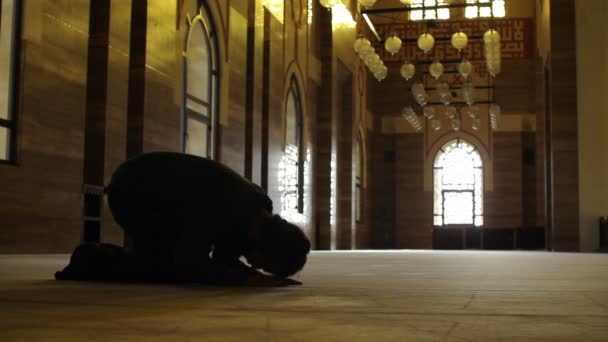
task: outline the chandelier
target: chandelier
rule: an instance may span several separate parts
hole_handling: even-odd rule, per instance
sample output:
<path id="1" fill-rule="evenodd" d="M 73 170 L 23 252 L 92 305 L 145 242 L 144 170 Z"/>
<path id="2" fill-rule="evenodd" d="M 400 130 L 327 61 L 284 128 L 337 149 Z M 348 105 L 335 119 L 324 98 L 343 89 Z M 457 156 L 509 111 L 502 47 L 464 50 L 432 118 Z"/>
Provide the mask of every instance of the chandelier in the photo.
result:
<path id="1" fill-rule="evenodd" d="M 471 39 L 483 39 L 484 60 L 487 71 L 493 78 L 501 72 L 501 40 L 499 32 L 493 27 L 493 17 L 505 17 L 504 0 L 399 0 L 405 6 L 398 8 L 372 8 L 378 0 L 357 0 L 363 8 L 361 13 L 371 32 L 379 43 L 383 43 L 384 50 L 392 55 L 398 54 L 405 44 L 415 43 L 418 49 L 429 55 L 435 46 L 435 41 L 450 41 L 452 47 L 458 51 L 462 57 L 457 63 L 456 69 L 464 81 L 463 86 L 458 89 L 451 88 L 445 81 L 432 88 L 426 88 L 420 80 L 415 78 L 417 69 L 415 61 L 404 61 L 399 70 L 401 76 L 407 81 L 415 80 L 410 89 L 414 99 L 422 109 L 422 115 L 418 116 L 412 107 L 405 107 L 401 113 L 415 131 L 423 131 L 423 120 L 428 120 L 433 131 L 441 130 L 441 111 L 449 119 L 451 130 L 458 131 L 462 128 L 462 116 L 469 116 L 472 130 L 476 131 L 480 129 L 481 125 L 479 104 L 489 104 L 488 115 L 491 128 L 496 130 L 501 112 L 500 107 L 492 101 L 475 101 L 474 93 L 476 88 L 472 81 L 474 66 L 466 57 L 465 51 Z M 375 30 L 369 15 L 388 13 L 409 12 L 409 20 L 428 20 L 427 29 L 414 42 L 392 33 L 382 39 Z M 458 30 L 448 37 L 434 37 L 428 28 L 433 26 L 435 20 L 449 19 L 452 8 L 463 8 L 467 19 L 490 18 L 490 26 L 482 35 L 470 37 L 462 30 Z M 387 77 L 389 70 L 369 39 L 361 34 L 354 42 L 354 50 L 373 76 L 380 82 Z M 441 60 L 434 58 L 427 68 L 428 75 L 439 81 L 445 71 L 445 67 Z M 452 90 L 459 90 L 465 104 L 459 112 L 455 106 Z M 330 9 L 342 4 L 341 0 L 319 0 L 321 5 Z M 427 90 L 435 90 L 440 100 L 439 106 L 435 103 L 429 103 Z"/>
<path id="2" fill-rule="evenodd" d="M 500 106 L 490 101 L 475 102 L 474 97 L 475 86 L 470 82 L 465 83 L 460 89 L 461 95 L 464 99 L 466 106 L 463 106 L 460 111 L 453 105 L 453 98 L 452 91 L 447 83 L 441 83 L 436 86 L 434 90 L 438 93 L 440 100 L 440 104 L 431 105 L 428 101 L 428 95 L 426 89 L 422 83 L 417 82 L 412 85 L 411 90 L 412 95 L 415 100 L 422 108 L 422 116 L 418 116 L 412 107 L 408 106 L 403 109 L 401 114 L 415 131 L 423 131 L 423 120 L 428 120 L 430 124 L 430 128 L 435 131 L 439 131 L 442 127 L 441 111 L 449 121 L 451 129 L 458 132 L 462 127 L 462 118 L 465 116 L 469 118 L 471 122 L 471 129 L 475 131 L 480 130 L 481 126 L 480 111 L 479 104 L 489 104 L 488 114 L 490 126 L 494 131 L 498 126 L 498 119 L 501 114 L 501 110 Z"/>
<path id="3" fill-rule="evenodd" d="M 492 78 L 501 73 L 501 41 L 499 32 L 494 28 L 493 22 L 494 12 L 504 17 L 504 0 L 463 0 L 459 3 L 453 1 L 449 4 L 441 0 L 399 0 L 405 7 L 395 8 L 370 9 L 377 2 L 373 0 L 358 0 L 365 9 L 361 11 L 369 29 L 388 54 L 395 55 L 407 44 L 413 44 L 427 56 L 431 56 L 436 41 L 449 41 L 452 48 L 457 50 L 461 58 L 457 63 L 456 70 L 463 80 L 463 85 L 457 89 L 452 88 L 444 81 L 432 88 L 426 88 L 420 77 L 416 79 L 417 67 L 415 61 L 405 60 L 399 69 L 401 77 L 407 81 L 413 80 L 410 90 L 415 102 L 421 107 L 422 115 L 418 116 L 410 105 L 402 110 L 402 115 L 415 131 L 423 131 L 423 120 L 428 120 L 430 129 L 437 131 L 442 128 L 441 112 L 449 120 L 451 129 L 457 131 L 461 130 L 464 115 L 469 117 L 472 130 L 477 131 L 481 128 L 480 109 L 478 104 L 489 104 L 488 115 L 491 128 L 496 129 L 501 111 L 500 107 L 492 101 L 475 102 L 475 86 L 472 82 L 472 76 L 475 71 L 474 66 L 466 57 L 465 51 L 471 39 L 483 40 L 483 50 L 486 69 Z M 419 19 L 431 18 L 425 32 L 421 33 L 415 41 L 391 33 L 382 39 L 375 30 L 368 15 L 387 13 L 391 12 L 416 12 Z M 489 27 L 482 35 L 470 37 L 462 30 L 458 30 L 449 36 L 435 37 L 429 29 L 437 19 L 449 19 L 450 8 L 465 8 L 466 18 L 474 18 L 476 13 L 480 16 L 487 16 L 491 19 Z M 375 79 L 381 81 L 388 76 L 388 68 L 367 37 L 360 35 L 355 42 L 353 48 Z M 436 57 L 429 63 L 418 63 L 428 65 L 426 72 L 439 82 L 445 71 L 444 63 Z M 466 105 L 460 111 L 454 106 L 454 91 L 458 90 Z M 434 90 L 441 102 L 430 104 L 427 90 Z M 410 13 L 410 20 L 414 17 Z"/>

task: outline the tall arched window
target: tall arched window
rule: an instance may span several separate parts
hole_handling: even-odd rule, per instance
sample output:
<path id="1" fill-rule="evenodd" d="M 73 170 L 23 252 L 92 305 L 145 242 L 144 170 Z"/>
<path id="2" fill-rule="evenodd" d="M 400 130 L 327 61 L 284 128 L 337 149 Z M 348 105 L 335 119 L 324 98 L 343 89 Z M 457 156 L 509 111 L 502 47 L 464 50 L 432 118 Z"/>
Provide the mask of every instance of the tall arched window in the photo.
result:
<path id="1" fill-rule="evenodd" d="M 215 158 L 216 133 L 219 83 L 218 50 L 217 38 L 212 21 L 203 5 L 193 17 L 187 16 L 186 47 L 184 54 L 184 91 L 182 107 L 183 119 L 183 131 L 182 150 L 187 153 L 210 158 Z"/>
<path id="2" fill-rule="evenodd" d="M 293 75 L 290 85 L 286 100 L 285 117 L 285 153 L 281 161 L 279 178 L 280 191 L 282 191 L 281 206 L 281 214 L 297 222 L 297 217 L 304 213 L 304 198 L 303 189 L 304 177 L 303 162 L 302 139 L 302 109 L 300 92 L 297 80 Z"/>
<path id="3" fill-rule="evenodd" d="M 362 217 L 362 196 L 363 170 L 363 141 L 360 133 L 356 139 L 355 148 L 355 218 L 356 222 L 360 222 Z"/>
<path id="4" fill-rule="evenodd" d="M 22 5 L 20 1 L 8 0 L 0 0 L 0 164 L 7 163 L 15 161 L 15 147 L 17 139 L 16 132 L 16 111 L 17 107 L 15 103 L 18 78 L 18 56 L 20 48 L 20 40 L 19 33 L 21 29 L 21 25 L 20 21 Z"/>
<path id="5" fill-rule="evenodd" d="M 480 154 L 473 145 L 462 139 L 454 139 L 443 146 L 437 154 L 434 163 L 434 226 L 441 226 L 455 224 L 473 224 L 477 226 L 483 225 L 483 164 Z"/>

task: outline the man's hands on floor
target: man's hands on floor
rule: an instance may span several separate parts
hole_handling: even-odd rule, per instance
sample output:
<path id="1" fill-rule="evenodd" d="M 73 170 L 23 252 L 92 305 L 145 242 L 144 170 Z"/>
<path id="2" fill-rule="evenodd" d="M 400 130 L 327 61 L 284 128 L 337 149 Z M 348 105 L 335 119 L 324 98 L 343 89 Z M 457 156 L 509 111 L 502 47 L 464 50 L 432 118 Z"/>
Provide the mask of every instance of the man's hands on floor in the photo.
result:
<path id="1" fill-rule="evenodd" d="M 250 275 L 243 285 L 253 287 L 282 287 L 294 285 L 302 285 L 302 283 L 296 280 L 289 278 L 283 278 L 271 275 L 264 274 L 260 273 L 256 273 Z"/>

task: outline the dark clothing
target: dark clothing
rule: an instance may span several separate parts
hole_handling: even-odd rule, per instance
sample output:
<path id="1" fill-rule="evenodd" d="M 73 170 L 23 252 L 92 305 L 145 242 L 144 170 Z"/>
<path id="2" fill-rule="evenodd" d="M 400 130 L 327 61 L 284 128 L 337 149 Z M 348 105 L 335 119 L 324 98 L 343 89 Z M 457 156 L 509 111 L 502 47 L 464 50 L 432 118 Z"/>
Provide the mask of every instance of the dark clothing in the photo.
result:
<path id="1" fill-rule="evenodd" d="M 146 253 L 143 249 L 151 248 L 155 254 L 159 252 L 173 254 L 173 250 L 165 250 L 180 244 L 193 242 L 182 240 L 196 238 L 197 248 L 209 253 L 212 247 L 221 248 L 225 239 L 230 243 L 231 254 L 243 252 L 246 247 L 242 239 L 246 237 L 246 230 L 260 210 L 272 211 L 272 202 L 260 187 L 250 182 L 229 168 L 215 161 L 182 153 L 156 152 L 141 155 L 125 162 L 116 170 L 107 189 L 109 205 L 115 220 L 133 240 L 136 250 Z M 233 250 L 238 244 L 241 250 Z M 157 246 L 158 241 L 162 242 L 163 246 Z"/>
<path id="2" fill-rule="evenodd" d="M 248 251 L 248 233 L 251 224 L 262 211 L 272 212 L 272 202 L 260 187 L 250 182 L 229 168 L 215 161 L 182 153 L 156 152 L 141 155 L 125 162 L 115 171 L 107 188 L 108 203 L 115 221 L 122 227 L 133 243 L 132 251 L 120 251 L 109 245 L 85 246 L 79 251 L 87 259 L 95 260 L 100 267 L 113 269 L 101 275 L 88 275 L 89 280 L 104 278 L 121 281 L 129 277 L 129 270 L 138 269 L 132 280 L 145 280 L 149 278 L 183 281 L 214 281 L 226 283 L 243 281 L 247 273 L 252 270 L 238 261 L 239 257 Z M 76 251 L 72 257 L 71 264 L 80 264 Z M 73 279 L 67 273 L 58 275 L 58 279 Z M 120 267 L 113 263 L 125 264 Z M 212 251 L 213 260 L 209 257 Z"/>
<path id="3" fill-rule="evenodd" d="M 58 280 L 105 281 L 120 282 L 174 282 L 180 280 L 170 268 L 162 267 L 145 259 L 118 246 L 105 243 L 84 243 L 77 247 L 72 254 L 69 264 L 60 272 L 56 272 L 55 277 Z"/>

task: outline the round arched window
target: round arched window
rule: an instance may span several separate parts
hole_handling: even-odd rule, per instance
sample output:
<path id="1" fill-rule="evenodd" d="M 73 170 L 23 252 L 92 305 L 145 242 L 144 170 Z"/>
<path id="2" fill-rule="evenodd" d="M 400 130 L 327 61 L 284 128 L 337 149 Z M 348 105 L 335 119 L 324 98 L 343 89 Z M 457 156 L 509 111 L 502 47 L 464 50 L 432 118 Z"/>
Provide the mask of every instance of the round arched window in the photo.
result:
<path id="1" fill-rule="evenodd" d="M 215 136 L 217 118 L 219 79 L 217 38 L 212 23 L 203 5 L 195 16 L 187 18 L 186 49 L 184 53 L 184 89 L 182 109 L 183 119 L 183 137 L 182 148 L 184 152 L 204 157 L 214 158 L 216 141 Z"/>
<path id="2" fill-rule="evenodd" d="M 281 215 L 290 219 L 297 223 L 304 211 L 304 161 L 302 147 L 302 108 L 300 91 L 297 80 L 294 75 L 291 80 L 289 90 L 286 97 L 285 118 L 285 153 L 281 161 L 279 176 L 279 189 L 282 193 L 281 200 Z"/>
<path id="3" fill-rule="evenodd" d="M 434 163 L 434 226 L 457 225 L 468 225 L 483 226 L 483 164 L 480 154 L 474 146 L 463 139 L 455 139 L 444 145 L 436 155 Z"/>

